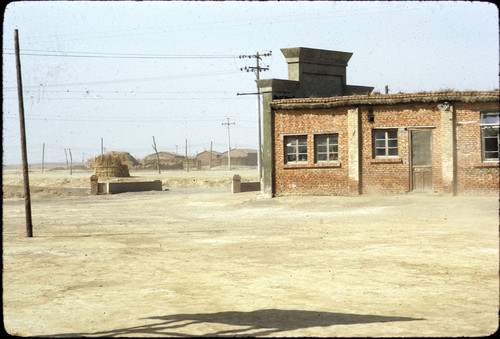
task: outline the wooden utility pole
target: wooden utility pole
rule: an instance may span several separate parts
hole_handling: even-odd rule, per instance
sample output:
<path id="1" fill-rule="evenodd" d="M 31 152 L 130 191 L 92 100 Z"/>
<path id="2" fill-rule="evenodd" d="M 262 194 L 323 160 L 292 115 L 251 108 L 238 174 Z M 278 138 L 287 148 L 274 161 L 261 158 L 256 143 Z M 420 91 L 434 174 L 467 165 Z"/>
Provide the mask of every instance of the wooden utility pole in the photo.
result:
<path id="1" fill-rule="evenodd" d="M 160 165 L 160 161 L 159 156 L 156 145 L 155 138 L 153 135 L 152 139 L 153 137 L 153 144 L 152 146 L 156 154 L 157 160 L 157 165 L 158 173 L 161 174 Z"/>
<path id="2" fill-rule="evenodd" d="M 222 125 L 226 125 L 227 127 L 228 146 L 228 169 L 231 170 L 231 159 L 230 150 L 231 152 L 230 143 L 230 125 L 235 125 L 235 123 L 230 123 L 229 120 L 231 119 L 227 118 L 227 122 L 226 123 L 222 123 Z"/>
<path id="3" fill-rule="evenodd" d="M 69 168 L 68 153 L 66 148 L 64 148 L 65 155 L 66 161 L 66 169 L 70 169 Z"/>
<path id="4" fill-rule="evenodd" d="M 189 172 L 189 168 L 188 155 L 188 141 L 189 140 L 185 139 L 185 155 L 186 167 L 186 171 Z"/>
<path id="5" fill-rule="evenodd" d="M 45 147 L 45 143 L 43 143 L 42 154 L 42 173 L 44 173 L 44 159 Z"/>
<path id="6" fill-rule="evenodd" d="M 212 155 L 213 143 L 211 140 L 210 147 L 209 162 L 209 168 L 211 171 L 212 165 Z"/>
<path id="7" fill-rule="evenodd" d="M 73 162 L 72 159 L 72 155 L 71 148 L 67 149 L 69 150 L 70 158 L 70 175 L 72 175 L 72 166 Z"/>
<path id="8" fill-rule="evenodd" d="M 33 232 L 31 212 L 31 204 L 29 182 L 29 176 L 27 154 L 25 125 L 23 91 L 21 71 L 21 66 L 19 46 L 18 30 L 16 28 L 14 31 L 15 46 L 16 62 L 17 80 L 18 96 L 19 110 L 20 126 L 21 142 L 22 156 L 23 168 L 24 190 L 26 225 L 27 237 L 33 237 Z"/>

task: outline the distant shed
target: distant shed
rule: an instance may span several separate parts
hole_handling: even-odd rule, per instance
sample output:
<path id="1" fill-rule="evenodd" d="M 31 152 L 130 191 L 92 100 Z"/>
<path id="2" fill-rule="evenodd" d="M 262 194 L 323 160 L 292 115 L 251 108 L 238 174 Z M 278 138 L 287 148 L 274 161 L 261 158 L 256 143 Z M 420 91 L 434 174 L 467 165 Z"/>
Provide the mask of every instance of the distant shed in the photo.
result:
<path id="1" fill-rule="evenodd" d="M 218 165 L 216 164 L 220 164 L 220 161 L 217 163 L 217 160 L 221 157 L 222 153 L 214 151 L 210 152 L 211 151 L 205 151 L 198 153 L 196 156 L 197 160 L 199 161 L 201 166 L 210 166 L 210 163 L 213 167 Z"/>
<path id="2" fill-rule="evenodd" d="M 252 149 L 231 149 L 231 165 L 240 166 L 257 166 L 257 151 Z M 223 152 L 220 158 L 221 160 L 221 165 L 228 165 L 228 152 Z"/>

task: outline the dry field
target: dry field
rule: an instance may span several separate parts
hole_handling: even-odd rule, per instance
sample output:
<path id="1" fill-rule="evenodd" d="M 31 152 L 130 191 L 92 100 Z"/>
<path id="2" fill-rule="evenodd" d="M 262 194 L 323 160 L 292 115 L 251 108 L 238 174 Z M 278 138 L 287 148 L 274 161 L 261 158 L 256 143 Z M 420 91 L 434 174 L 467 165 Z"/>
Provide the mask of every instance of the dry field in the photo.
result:
<path id="1" fill-rule="evenodd" d="M 499 321 L 499 261 L 498 196 L 459 196 L 421 195 L 338 197 L 287 197 L 264 199 L 256 192 L 230 194 L 231 175 L 238 172 L 244 181 L 255 181 L 255 170 L 171 172 L 130 173 L 135 177 L 127 180 L 162 179 L 165 191 L 89 196 L 89 172 L 48 171 L 31 173 L 34 238 L 26 238 L 22 192 L 22 176 L 20 171 L 3 169 L 3 322 L 8 334 L 24 336 L 201 336 L 358 336 L 484 336 L 496 332 Z"/>

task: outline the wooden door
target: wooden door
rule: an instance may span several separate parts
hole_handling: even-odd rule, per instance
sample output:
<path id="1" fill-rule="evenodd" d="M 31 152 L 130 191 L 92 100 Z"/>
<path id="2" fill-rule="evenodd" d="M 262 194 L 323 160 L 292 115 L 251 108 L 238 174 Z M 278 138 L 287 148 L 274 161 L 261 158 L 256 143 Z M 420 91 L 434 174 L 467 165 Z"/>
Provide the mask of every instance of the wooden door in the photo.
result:
<path id="1" fill-rule="evenodd" d="M 420 130 L 411 130 L 411 161 L 412 191 L 429 191 L 433 189 L 432 148 L 432 130 L 428 129 L 424 129 Z"/>

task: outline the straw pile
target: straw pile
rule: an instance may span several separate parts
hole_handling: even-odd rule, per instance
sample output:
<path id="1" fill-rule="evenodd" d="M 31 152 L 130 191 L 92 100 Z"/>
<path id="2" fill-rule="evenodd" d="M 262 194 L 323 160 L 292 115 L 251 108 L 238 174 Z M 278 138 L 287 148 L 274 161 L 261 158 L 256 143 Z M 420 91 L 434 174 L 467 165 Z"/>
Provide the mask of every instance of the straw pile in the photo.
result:
<path id="1" fill-rule="evenodd" d="M 172 153 L 166 152 L 160 152 L 158 153 L 160 169 L 171 170 L 179 169 L 183 169 L 184 164 L 185 160 L 184 157 Z M 157 169 L 157 163 L 158 159 L 156 154 L 152 154 L 145 157 L 141 160 L 141 169 L 145 169 L 150 170 Z"/>
<path id="2" fill-rule="evenodd" d="M 128 159 L 126 155 L 127 155 L 138 163 L 135 159 L 125 152 L 110 152 L 96 157 L 91 161 L 89 163 L 93 169 L 94 173 L 99 177 L 129 177 L 130 175 L 128 165 L 128 160 L 129 160 L 133 163 L 132 159 Z"/>

